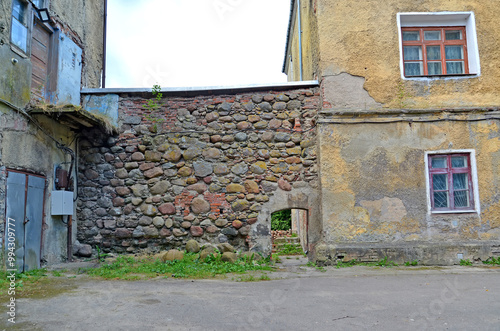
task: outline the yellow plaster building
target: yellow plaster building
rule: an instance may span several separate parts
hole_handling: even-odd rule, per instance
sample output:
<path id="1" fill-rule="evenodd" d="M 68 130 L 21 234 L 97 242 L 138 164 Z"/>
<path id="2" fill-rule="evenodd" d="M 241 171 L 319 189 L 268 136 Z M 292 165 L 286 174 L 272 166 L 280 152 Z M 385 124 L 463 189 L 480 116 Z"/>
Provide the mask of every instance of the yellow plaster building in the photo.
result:
<path id="1" fill-rule="evenodd" d="M 317 124 L 318 148 L 321 190 L 321 236 L 314 249 L 316 261 L 327 263 L 342 259 L 378 260 L 386 256 L 401 262 L 418 260 L 428 264 L 455 264 L 462 259 L 483 260 L 500 254 L 500 123 L 498 84 L 500 80 L 499 38 L 500 24 L 495 18 L 496 1 L 415 1 L 401 0 L 378 1 L 322 0 L 292 0 L 288 39 L 283 69 L 290 81 L 305 80 L 319 80 L 322 105 Z"/>

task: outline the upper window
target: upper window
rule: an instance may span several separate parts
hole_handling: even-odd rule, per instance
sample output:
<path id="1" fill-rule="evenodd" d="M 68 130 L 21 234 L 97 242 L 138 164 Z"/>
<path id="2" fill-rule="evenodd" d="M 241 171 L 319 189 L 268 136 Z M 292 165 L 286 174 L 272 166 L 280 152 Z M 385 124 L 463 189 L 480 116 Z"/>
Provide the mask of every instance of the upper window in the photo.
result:
<path id="1" fill-rule="evenodd" d="M 402 28 L 404 69 L 405 77 L 416 76 L 449 75 L 469 74 L 468 69 L 465 27 L 444 27 L 440 28 Z"/>
<path id="2" fill-rule="evenodd" d="M 474 14 L 470 12 L 462 12 L 456 13 L 445 12 L 441 13 L 398 13 L 398 23 L 400 30 L 400 39 L 401 69 L 402 77 L 408 79 L 424 79 L 445 77 L 460 77 L 474 75 L 479 75 L 479 55 L 477 45 Z"/>
<path id="3" fill-rule="evenodd" d="M 460 212 L 475 211 L 475 195 L 473 179 L 475 170 L 471 162 L 471 153 L 452 153 L 450 154 L 428 154 L 427 156 L 430 206 L 433 212 Z"/>
<path id="4" fill-rule="evenodd" d="M 14 0 L 12 10 L 12 20 L 11 39 L 12 43 L 24 52 L 27 52 L 28 30 L 28 4 L 21 0 Z"/>

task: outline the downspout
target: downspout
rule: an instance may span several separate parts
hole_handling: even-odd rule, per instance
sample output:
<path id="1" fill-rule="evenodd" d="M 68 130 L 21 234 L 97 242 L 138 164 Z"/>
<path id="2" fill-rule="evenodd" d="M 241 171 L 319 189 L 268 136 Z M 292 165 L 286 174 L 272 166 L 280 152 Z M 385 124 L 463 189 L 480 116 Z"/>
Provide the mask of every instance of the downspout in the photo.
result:
<path id="1" fill-rule="evenodd" d="M 106 50 L 107 30 L 107 0 L 105 0 L 104 3 L 104 8 L 103 29 L 103 51 L 102 78 L 102 82 L 101 87 L 104 88 L 106 87 Z"/>
<path id="2" fill-rule="evenodd" d="M 301 34 L 302 36 L 301 17 L 301 5 L 300 0 L 297 0 L 297 8 L 298 24 L 298 28 L 299 48 L 299 69 L 300 81 L 303 81 L 303 73 L 302 54 L 302 39 Z"/>

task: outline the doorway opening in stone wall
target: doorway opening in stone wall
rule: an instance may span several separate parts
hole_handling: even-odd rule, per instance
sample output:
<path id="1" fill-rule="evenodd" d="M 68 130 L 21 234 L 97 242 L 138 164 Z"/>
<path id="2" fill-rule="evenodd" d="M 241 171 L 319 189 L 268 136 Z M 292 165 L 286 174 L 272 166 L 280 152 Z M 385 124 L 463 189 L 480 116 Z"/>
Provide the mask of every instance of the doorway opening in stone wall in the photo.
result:
<path id="1" fill-rule="evenodd" d="M 271 228 L 272 252 L 279 255 L 301 255 L 307 252 L 308 243 L 307 241 L 308 219 L 308 211 L 304 209 L 286 209 L 273 212 L 271 215 Z"/>

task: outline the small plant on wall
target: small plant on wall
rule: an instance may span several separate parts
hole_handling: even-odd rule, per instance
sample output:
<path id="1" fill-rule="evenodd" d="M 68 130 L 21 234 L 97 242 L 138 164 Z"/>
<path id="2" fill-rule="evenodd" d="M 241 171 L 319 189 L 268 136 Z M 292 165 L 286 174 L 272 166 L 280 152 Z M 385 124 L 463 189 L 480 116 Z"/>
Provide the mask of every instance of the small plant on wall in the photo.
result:
<path id="1" fill-rule="evenodd" d="M 152 89 L 152 94 L 154 98 L 147 101 L 145 107 L 149 112 L 149 114 L 145 115 L 145 119 L 153 123 L 151 127 L 150 126 L 150 131 L 154 132 L 154 133 L 158 132 L 158 125 L 166 120 L 160 117 L 159 116 L 158 112 L 161 108 L 161 100 L 163 96 L 161 92 L 161 86 L 155 84 Z"/>

